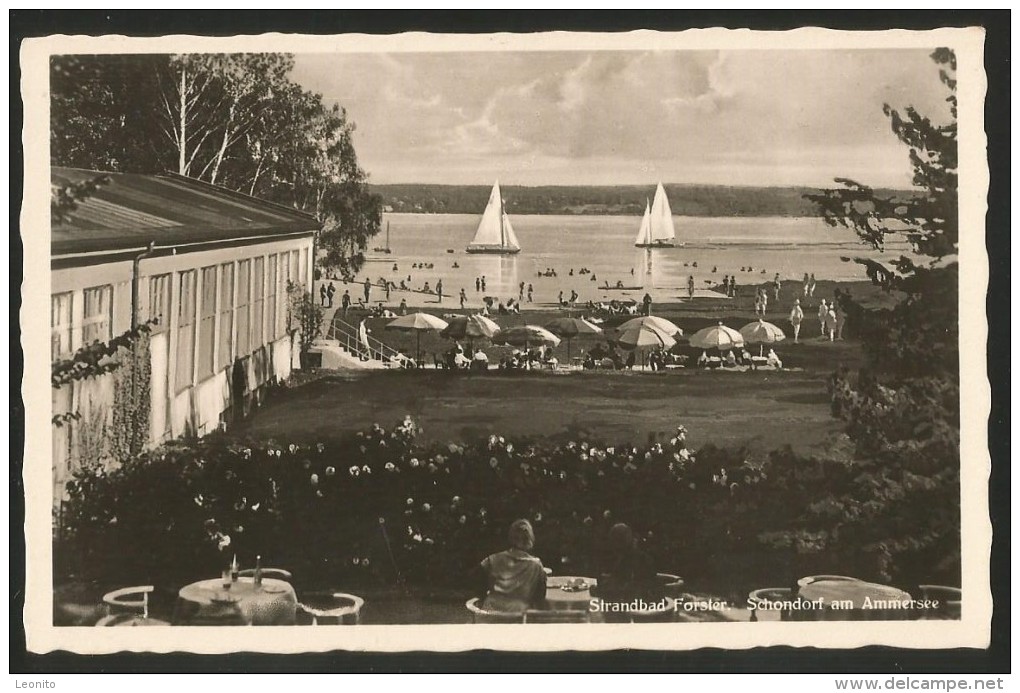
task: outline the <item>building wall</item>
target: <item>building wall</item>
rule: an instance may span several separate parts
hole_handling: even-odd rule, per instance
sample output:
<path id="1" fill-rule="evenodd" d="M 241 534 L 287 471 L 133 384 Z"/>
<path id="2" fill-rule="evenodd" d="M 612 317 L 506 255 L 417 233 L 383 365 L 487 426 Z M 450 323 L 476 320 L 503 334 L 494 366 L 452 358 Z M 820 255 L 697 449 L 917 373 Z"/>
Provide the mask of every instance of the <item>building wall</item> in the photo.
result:
<path id="1" fill-rule="evenodd" d="M 269 382 L 288 378 L 298 356 L 287 331 L 288 299 L 286 288 L 288 279 L 309 290 L 312 273 L 312 238 L 308 237 L 142 259 L 139 266 L 139 321 L 158 318 L 150 336 L 151 380 L 150 442 L 154 445 L 182 435 L 204 435 L 226 424 L 232 417 L 243 414 Z M 51 271 L 53 359 L 66 358 L 88 341 L 105 341 L 130 329 L 132 263 L 128 261 Z M 54 413 L 80 411 L 83 415 L 80 420 L 54 430 L 54 482 L 60 488 L 75 468 L 97 454 L 90 438 L 112 421 L 113 374 L 87 379 L 53 392 Z"/>

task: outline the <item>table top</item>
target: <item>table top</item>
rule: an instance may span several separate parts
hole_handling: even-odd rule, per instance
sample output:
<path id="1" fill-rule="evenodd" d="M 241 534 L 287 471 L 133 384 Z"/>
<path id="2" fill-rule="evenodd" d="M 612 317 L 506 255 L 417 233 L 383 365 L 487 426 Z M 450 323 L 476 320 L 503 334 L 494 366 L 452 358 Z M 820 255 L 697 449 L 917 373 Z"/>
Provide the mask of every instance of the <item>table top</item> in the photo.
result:
<path id="1" fill-rule="evenodd" d="M 214 578 L 189 584 L 181 588 L 175 614 L 175 622 L 182 623 L 207 622 L 217 624 L 290 625 L 294 623 L 297 606 L 297 597 L 294 589 L 287 581 L 271 578 L 264 578 L 261 586 L 256 587 L 252 578 L 241 578 L 227 589 L 223 587 L 222 578 Z"/>
<path id="2" fill-rule="evenodd" d="M 255 587 L 253 579 L 242 577 L 232 584 L 228 590 L 223 587 L 222 578 L 218 578 L 199 581 L 182 587 L 179 593 L 179 598 L 202 604 L 229 603 L 255 598 L 280 594 L 285 595 L 295 595 L 293 587 L 287 581 L 271 578 L 263 578 L 262 584 L 259 588 Z"/>
<path id="3" fill-rule="evenodd" d="M 591 598 L 591 589 L 597 586 L 598 582 L 595 578 L 576 576 L 549 576 L 547 582 L 546 601 L 550 607 L 586 608 Z M 563 586 L 582 580 L 586 583 L 584 588 L 577 590 L 564 590 Z"/>
<path id="4" fill-rule="evenodd" d="M 824 605 L 834 601 L 851 601 L 854 609 L 865 609 L 866 600 L 874 601 L 885 600 L 897 601 L 908 600 L 912 597 L 906 592 L 891 586 L 857 580 L 835 579 L 829 579 L 821 578 L 801 586 L 798 592 L 798 596 L 809 601 L 821 600 Z"/>

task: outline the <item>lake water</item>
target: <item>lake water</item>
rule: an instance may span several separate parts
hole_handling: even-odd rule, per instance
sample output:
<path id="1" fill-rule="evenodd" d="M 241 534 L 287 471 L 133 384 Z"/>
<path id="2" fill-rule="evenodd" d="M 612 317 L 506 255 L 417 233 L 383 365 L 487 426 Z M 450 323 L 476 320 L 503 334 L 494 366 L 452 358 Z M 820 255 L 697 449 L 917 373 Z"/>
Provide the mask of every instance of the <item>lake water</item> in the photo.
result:
<path id="1" fill-rule="evenodd" d="M 559 291 L 577 291 L 581 300 L 638 298 L 648 291 L 656 301 L 671 300 L 685 295 L 689 275 L 699 289 L 721 282 L 724 275 L 735 274 L 739 286 L 771 281 L 777 272 L 783 280 L 801 280 L 805 273 L 814 273 L 817 279 L 855 280 L 867 278 L 861 265 L 839 259 L 848 256 L 884 257 L 890 260 L 910 250 L 905 240 L 890 244 L 884 254 L 868 250 L 850 230 L 830 228 L 819 218 L 758 217 L 674 217 L 677 239 L 684 247 L 643 250 L 633 246 L 640 219 L 620 216 L 564 216 L 520 215 L 511 219 L 523 250 L 516 256 L 472 255 L 465 251 L 477 228 L 481 215 L 441 214 L 385 214 L 382 233 L 369 244 L 374 247 L 385 246 L 388 223 L 391 254 L 371 251 L 359 280 L 384 278 L 398 283 L 402 279 L 416 290 L 428 282 L 431 289 L 441 280 L 451 308 L 460 289 L 465 288 L 471 306 L 478 302 L 474 279 L 485 275 L 487 295 L 503 298 L 517 297 L 520 282 L 533 284 L 535 303 L 556 302 Z M 629 289 L 623 291 L 603 289 L 607 280 L 612 287 L 619 281 Z M 548 268 L 556 269 L 557 277 L 537 276 Z M 412 268 L 412 264 L 430 264 L 432 269 Z M 592 274 L 578 275 L 580 268 L 588 268 Z M 381 298 L 375 289 L 372 300 Z"/>

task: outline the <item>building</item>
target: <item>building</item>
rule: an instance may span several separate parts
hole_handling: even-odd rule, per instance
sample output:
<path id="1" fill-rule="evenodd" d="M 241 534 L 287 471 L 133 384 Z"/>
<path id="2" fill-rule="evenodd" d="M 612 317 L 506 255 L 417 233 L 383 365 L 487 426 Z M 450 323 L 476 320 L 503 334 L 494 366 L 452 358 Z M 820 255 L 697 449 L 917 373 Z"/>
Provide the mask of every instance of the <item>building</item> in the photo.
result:
<path id="1" fill-rule="evenodd" d="M 53 167 L 50 180 L 54 190 L 103 176 L 109 179 L 51 229 L 51 358 L 54 363 L 71 357 L 83 345 L 111 340 L 136 325 L 154 320 L 148 343 L 148 436 L 150 446 L 185 434 L 203 435 L 222 426 L 274 382 L 288 377 L 297 360 L 297 342 L 289 325 L 288 282 L 294 282 L 308 292 L 311 285 L 314 235 L 319 226 L 314 216 L 177 175 L 136 175 Z M 54 425 L 53 458 L 56 499 L 62 497 L 63 486 L 72 471 L 82 463 L 102 464 L 110 461 L 109 441 L 115 432 L 116 372 L 83 379 L 53 390 L 54 415 L 73 413 L 62 425 Z"/>

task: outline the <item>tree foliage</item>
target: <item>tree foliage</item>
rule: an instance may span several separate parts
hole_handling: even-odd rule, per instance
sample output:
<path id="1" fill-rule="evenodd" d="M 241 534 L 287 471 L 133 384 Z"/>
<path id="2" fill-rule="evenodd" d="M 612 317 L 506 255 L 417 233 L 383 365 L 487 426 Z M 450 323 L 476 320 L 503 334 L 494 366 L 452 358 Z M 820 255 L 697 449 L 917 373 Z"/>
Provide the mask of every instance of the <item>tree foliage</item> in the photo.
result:
<path id="1" fill-rule="evenodd" d="M 52 59 L 51 155 L 53 164 L 97 170 L 148 173 L 172 171 L 314 214 L 324 226 L 319 241 L 324 269 L 352 275 L 360 268 L 369 239 L 380 230 L 381 208 L 380 198 L 368 191 L 366 172 L 359 166 L 353 142 L 354 125 L 340 106 L 326 104 L 321 95 L 303 89 L 289 77 L 294 59 L 285 53 L 125 56 L 57 56 Z"/>
<path id="2" fill-rule="evenodd" d="M 846 294 L 839 302 L 862 338 L 868 368 L 856 374 L 842 369 L 831 378 L 832 413 L 846 421 L 846 447 L 827 461 L 827 478 L 801 527 L 773 535 L 776 542 L 803 541 L 807 535 L 817 541 L 814 550 L 841 552 L 840 546 L 860 552 L 856 560 L 892 580 L 929 573 L 960 577 L 960 428 L 958 320 L 958 266 L 954 259 L 958 243 L 955 55 L 946 48 L 932 53 L 947 91 L 951 122 L 939 125 L 910 107 L 901 112 L 885 105 L 893 132 L 907 147 L 918 193 L 908 198 L 883 196 L 855 181 L 840 179 L 841 187 L 813 197 L 829 225 L 849 227 L 871 248 L 882 249 L 889 234 L 902 233 L 910 240 L 916 255 L 928 258 L 928 263 L 902 257 L 888 264 L 859 258 L 872 280 L 900 296 L 893 308 L 868 311 Z"/>

